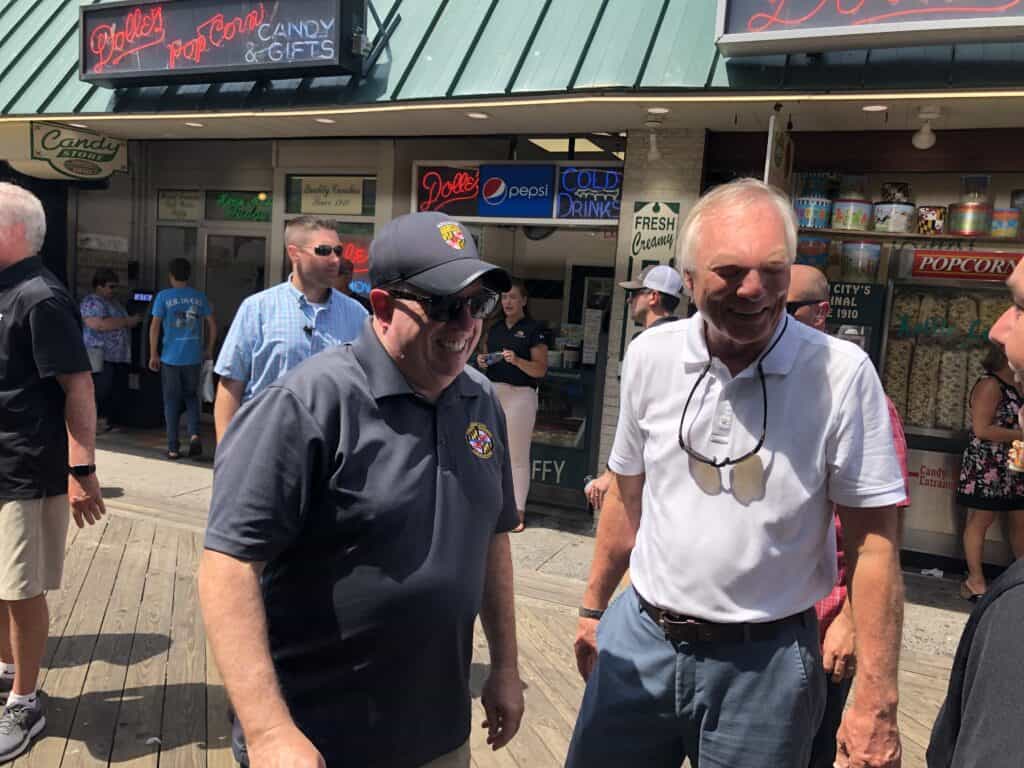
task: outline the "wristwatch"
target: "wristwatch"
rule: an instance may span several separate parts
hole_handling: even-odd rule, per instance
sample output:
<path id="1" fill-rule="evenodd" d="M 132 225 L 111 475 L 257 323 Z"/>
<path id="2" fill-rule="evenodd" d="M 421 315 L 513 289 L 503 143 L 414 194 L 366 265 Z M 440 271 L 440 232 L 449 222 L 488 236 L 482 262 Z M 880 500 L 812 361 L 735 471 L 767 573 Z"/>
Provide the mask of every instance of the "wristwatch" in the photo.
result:
<path id="1" fill-rule="evenodd" d="M 604 610 L 598 609 L 594 609 L 580 606 L 578 610 L 579 617 L 584 618 L 600 620 L 604 614 Z"/>
<path id="2" fill-rule="evenodd" d="M 72 465 L 68 467 L 69 474 L 79 478 L 83 478 L 95 473 L 96 469 L 95 464 L 84 464 L 82 465 Z"/>

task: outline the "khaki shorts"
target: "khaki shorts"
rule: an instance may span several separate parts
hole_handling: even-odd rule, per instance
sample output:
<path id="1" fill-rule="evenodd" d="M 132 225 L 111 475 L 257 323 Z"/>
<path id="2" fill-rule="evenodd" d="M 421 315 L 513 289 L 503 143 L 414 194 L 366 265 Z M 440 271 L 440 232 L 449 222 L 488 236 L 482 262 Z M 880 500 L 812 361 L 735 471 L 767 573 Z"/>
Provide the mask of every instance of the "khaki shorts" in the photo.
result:
<path id="1" fill-rule="evenodd" d="M 67 495 L 28 500 L 0 501 L 0 592 L 0 601 L 15 601 L 33 598 L 47 591 L 59 589 L 61 583 L 70 510 Z"/>
<path id="2" fill-rule="evenodd" d="M 470 750 L 469 743 L 467 740 L 462 746 L 455 750 L 427 763 L 421 768 L 469 768 L 470 764 Z"/>

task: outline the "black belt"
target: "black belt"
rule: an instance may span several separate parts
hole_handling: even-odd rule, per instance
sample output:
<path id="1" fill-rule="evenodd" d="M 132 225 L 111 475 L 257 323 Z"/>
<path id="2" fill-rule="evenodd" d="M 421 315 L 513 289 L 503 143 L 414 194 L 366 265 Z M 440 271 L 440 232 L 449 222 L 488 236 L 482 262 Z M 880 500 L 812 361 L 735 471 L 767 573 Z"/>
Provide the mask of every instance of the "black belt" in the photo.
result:
<path id="1" fill-rule="evenodd" d="M 769 622 L 747 623 L 715 623 L 673 613 L 655 606 L 646 600 L 637 592 L 641 610 L 647 613 L 664 632 L 667 640 L 674 642 L 734 643 L 743 642 L 753 642 L 774 638 L 784 624 L 795 620 L 805 627 L 812 609 Z"/>

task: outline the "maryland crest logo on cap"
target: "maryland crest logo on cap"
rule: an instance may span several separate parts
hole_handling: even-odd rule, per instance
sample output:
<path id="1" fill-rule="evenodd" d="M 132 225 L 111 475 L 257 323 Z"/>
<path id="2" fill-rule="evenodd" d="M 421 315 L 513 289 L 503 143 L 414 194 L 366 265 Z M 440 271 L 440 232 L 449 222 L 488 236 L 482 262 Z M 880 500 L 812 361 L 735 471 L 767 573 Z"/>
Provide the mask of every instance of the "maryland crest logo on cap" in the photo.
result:
<path id="1" fill-rule="evenodd" d="M 473 454 L 479 458 L 488 459 L 492 457 L 494 451 L 493 436 L 488 427 L 479 422 L 471 422 L 466 431 L 466 436 L 467 442 Z"/>
<path id="2" fill-rule="evenodd" d="M 465 246 L 465 236 L 459 224 L 452 222 L 445 222 L 437 225 L 441 235 L 446 244 L 450 247 L 457 250 L 462 250 Z"/>

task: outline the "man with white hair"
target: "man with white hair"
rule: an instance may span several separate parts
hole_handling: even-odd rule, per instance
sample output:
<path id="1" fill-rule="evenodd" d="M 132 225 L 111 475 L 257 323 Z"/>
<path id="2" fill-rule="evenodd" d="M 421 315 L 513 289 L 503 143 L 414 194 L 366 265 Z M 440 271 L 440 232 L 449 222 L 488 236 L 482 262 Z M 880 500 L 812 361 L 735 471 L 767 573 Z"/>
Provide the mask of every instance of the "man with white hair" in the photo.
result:
<path id="1" fill-rule="evenodd" d="M 905 499 L 882 388 L 869 359 L 860 349 L 814 331 L 787 317 L 786 302 L 790 267 L 795 258 L 796 222 L 789 199 L 762 183 L 748 178 L 718 188 L 700 199 L 688 216 L 676 247 L 686 286 L 699 311 L 694 317 L 648 330 L 630 345 L 624 369 L 619 421 L 609 464 L 614 477 L 604 504 L 575 644 L 578 667 L 588 682 L 567 760 L 569 768 L 599 768 L 624 765 L 678 766 L 686 756 L 696 763 L 733 768 L 805 768 L 824 705 L 824 678 L 813 605 L 831 589 L 837 572 L 831 510 L 835 503 L 845 529 L 861 685 L 840 729 L 835 765 L 898 768 L 901 752 L 897 723 L 897 670 L 903 602 L 898 556 L 896 504 Z M 633 584 L 605 609 L 628 564 Z"/>
<path id="2" fill-rule="evenodd" d="M 0 183 L 0 438 L 0 701 L 7 701 L 0 717 L 0 764 L 19 756 L 45 728 L 46 720 L 36 687 L 49 627 L 45 591 L 60 588 L 68 522 L 68 502 L 77 525 L 92 524 L 105 512 L 94 465 L 96 415 L 91 367 L 83 342 L 81 315 L 66 289 L 43 265 L 38 255 L 46 234 L 45 214 L 38 198 L 13 184 Z"/>

